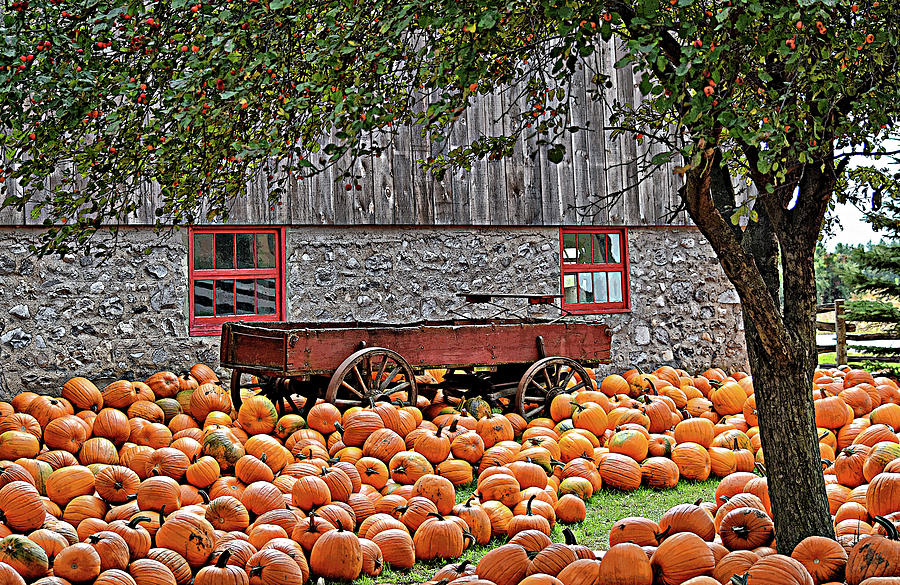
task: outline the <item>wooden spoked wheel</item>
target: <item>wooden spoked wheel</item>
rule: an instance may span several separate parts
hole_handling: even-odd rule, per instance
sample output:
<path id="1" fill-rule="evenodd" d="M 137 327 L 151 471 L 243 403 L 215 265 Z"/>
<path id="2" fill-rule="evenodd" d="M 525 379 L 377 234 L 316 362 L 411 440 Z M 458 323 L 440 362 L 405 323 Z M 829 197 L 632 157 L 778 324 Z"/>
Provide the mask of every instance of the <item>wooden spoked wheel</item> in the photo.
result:
<path id="1" fill-rule="evenodd" d="M 527 420 L 542 416 L 549 416 L 550 405 L 554 397 L 561 393 L 571 392 L 593 387 L 586 371 L 579 363 L 572 359 L 565 357 L 547 357 L 539 360 L 530 366 L 521 379 L 518 385 L 514 403 L 515 411 Z M 574 379 L 575 385 L 568 386 Z"/>
<path id="2" fill-rule="evenodd" d="M 254 386 L 252 378 L 249 374 L 245 374 L 242 370 L 235 368 L 232 372 L 230 387 L 231 397 L 234 409 L 236 410 L 240 409 L 242 403 L 241 388 L 249 388 Z"/>
<path id="3" fill-rule="evenodd" d="M 355 352 L 340 364 L 330 379 L 326 393 L 325 400 L 341 408 L 368 405 L 372 399 L 397 392 L 406 392 L 410 403 L 415 405 L 417 398 L 417 388 L 414 371 L 410 365 L 399 353 L 386 348 L 372 347 Z"/>

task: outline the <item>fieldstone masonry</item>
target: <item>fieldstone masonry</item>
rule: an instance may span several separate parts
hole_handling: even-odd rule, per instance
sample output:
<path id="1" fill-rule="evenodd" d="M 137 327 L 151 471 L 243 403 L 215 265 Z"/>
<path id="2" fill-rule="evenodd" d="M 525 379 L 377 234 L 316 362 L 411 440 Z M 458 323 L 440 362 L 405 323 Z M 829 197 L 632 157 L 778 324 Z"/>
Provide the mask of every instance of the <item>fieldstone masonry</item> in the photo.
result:
<path id="1" fill-rule="evenodd" d="M 188 331 L 186 230 L 159 233 L 150 228 L 121 229 L 114 257 L 103 261 L 87 256 L 37 258 L 27 251 L 35 232 L 11 229 L 0 232 L 0 358 L 0 397 L 5 399 L 23 390 L 58 392 L 65 379 L 81 374 L 101 384 L 119 378 L 142 379 L 160 368 L 180 372 L 197 361 L 218 365 L 218 336 L 190 337 Z M 300 227 L 287 229 L 287 261 L 288 319 L 296 321 L 373 321 L 391 323 L 454 318 L 453 309 L 466 316 L 489 317 L 497 313 L 495 306 L 465 306 L 457 293 L 476 291 L 557 294 L 560 288 L 559 231 L 555 228 L 430 228 Z M 631 313 L 587 317 L 608 323 L 613 332 L 613 361 L 606 369 L 618 372 L 633 365 L 654 366 L 666 363 L 697 371 L 711 365 L 745 367 L 746 358 L 739 301 L 706 241 L 694 228 L 631 228 L 629 235 Z M 558 311 L 526 306 L 523 300 L 505 303 L 525 316 L 558 315 Z"/>

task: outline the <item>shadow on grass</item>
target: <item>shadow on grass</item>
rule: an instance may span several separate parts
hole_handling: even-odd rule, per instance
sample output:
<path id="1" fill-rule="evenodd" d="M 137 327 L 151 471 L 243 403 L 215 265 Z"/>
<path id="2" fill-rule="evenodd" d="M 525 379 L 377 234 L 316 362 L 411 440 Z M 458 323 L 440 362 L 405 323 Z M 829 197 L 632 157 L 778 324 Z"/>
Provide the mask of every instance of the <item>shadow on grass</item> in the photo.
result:
<path id="1" fill-rule="evenodd" d="M 595 494 L 587 504 L 587 517 L 584 523 L 569 525 L 579 543 L 594 549 L 608 549 L 608 533 L 613 524 L 621 518 L 631 516 L 644 516 L 657 522 L 664 512 L 677 504 L 694 502 L 699 499 L 712 501 L 719 479 L 711 479 L 703 482 L 682 481 L 672 490 L 655 490 L 643 487 L 629 493 L 605 488 Z M 372 585 L 384 583 L 407 585 L 428 581 L 434 573 L 449 562 L 436 560 L 428 562 L 418 562 L 410 571 L 394 571 L 386 567 L 379 577 L 362 577 L 354 581 L 354 585 Z M 494 538 L 488 545 L 471 547 L 454 563 L 467 559 L 475 563 L 487 552 L 505 543 L 507 538 Z M 457 502 L 465 501 L 474 490 L 475 485 L 471 485 L 457 489 Z M 558 523 L 553 529 L 552 538 L 554 542 L 563 542 L 562 525 Z M 336 582 L 325 581 L 325 585 L 336 585 Z"/>

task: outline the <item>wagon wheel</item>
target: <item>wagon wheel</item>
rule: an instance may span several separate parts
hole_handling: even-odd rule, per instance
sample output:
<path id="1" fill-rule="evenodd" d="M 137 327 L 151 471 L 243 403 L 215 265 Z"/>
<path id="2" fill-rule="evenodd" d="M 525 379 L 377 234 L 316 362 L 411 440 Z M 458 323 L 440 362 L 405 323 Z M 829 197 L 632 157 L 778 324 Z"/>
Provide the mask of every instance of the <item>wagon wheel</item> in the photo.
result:
<path id="1" fill-rule="evenodd" d="M 402 391 L 407 391 L 409 403 L 415 404 L 417 399 L 417 388 L 413 368 L 398 352 L 384 348 L 372 347 L 357 351 L 343 361 L 335 371 L 329 382 L 325 397 L 326 401 L 334 404 L 340 408 L 365 405 L 369 403 L 369 399 Z"/>
<path id="2" fill-rule="evenodd" d="M 549 413 L 549 407 L 554 397 L 560 393 L 576 391 L 588 386 L 590 379 L 585 369 L 576 361 L 566 357 L 547 357 L 539 360 L 530 366 L 520 380 L 515 397 L 515 411 L 527 420 L 544 414 L 546 417 Z M 571 387 L 567 388 L 570 381 L 574 378 L 577 373 L 581 381 Z"/>
<path id="3" fill-rule="evenodd" d="M 242 401 L 240 390 L 243 388 L 256 388 L 260 386 L 259 382 L 254 382 L 251 375 L 236 367 L 232 372 L 230 387 L 232 403 L 235 410 L 241 409 Z"/>

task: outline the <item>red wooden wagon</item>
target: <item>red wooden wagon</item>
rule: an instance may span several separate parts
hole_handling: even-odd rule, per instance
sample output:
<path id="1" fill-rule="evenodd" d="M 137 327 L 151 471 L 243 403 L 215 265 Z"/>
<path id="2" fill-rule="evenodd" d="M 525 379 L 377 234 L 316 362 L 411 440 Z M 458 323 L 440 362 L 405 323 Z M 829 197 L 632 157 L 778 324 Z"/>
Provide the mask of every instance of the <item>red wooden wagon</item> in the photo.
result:
<path id="1" fill-rule="evenodd" d="M 236 407 L 241 404 L 240 388 L 259 385 L 271 398 L 283 401 L 294 394 L 305 395 L 310 408 L 318 395 L 341 408 L 367 404 L 372 399 L 404 390 L 409 402 L 414 404 L 420 390 L 441 388 L 448 395 L 462 397 L 480 395 L 495 406 L 507 398 L 510 407 L 527 419 L 542 415 L 556 394 L 584 387 L 591 380 L 583 366 L 610 360 L 610 333 L 606 326 L 598 323 L 499 319 L 422 322 L 406 325 L 367 323 L 225 323 L 221 339 L 221 366 L 232 369 L 231 392 Z M 440 383 L 417 383 L 416 373 L 428 368 L 448 368 Z M 296 409 L 293 400 L 286 401 Z"/>

